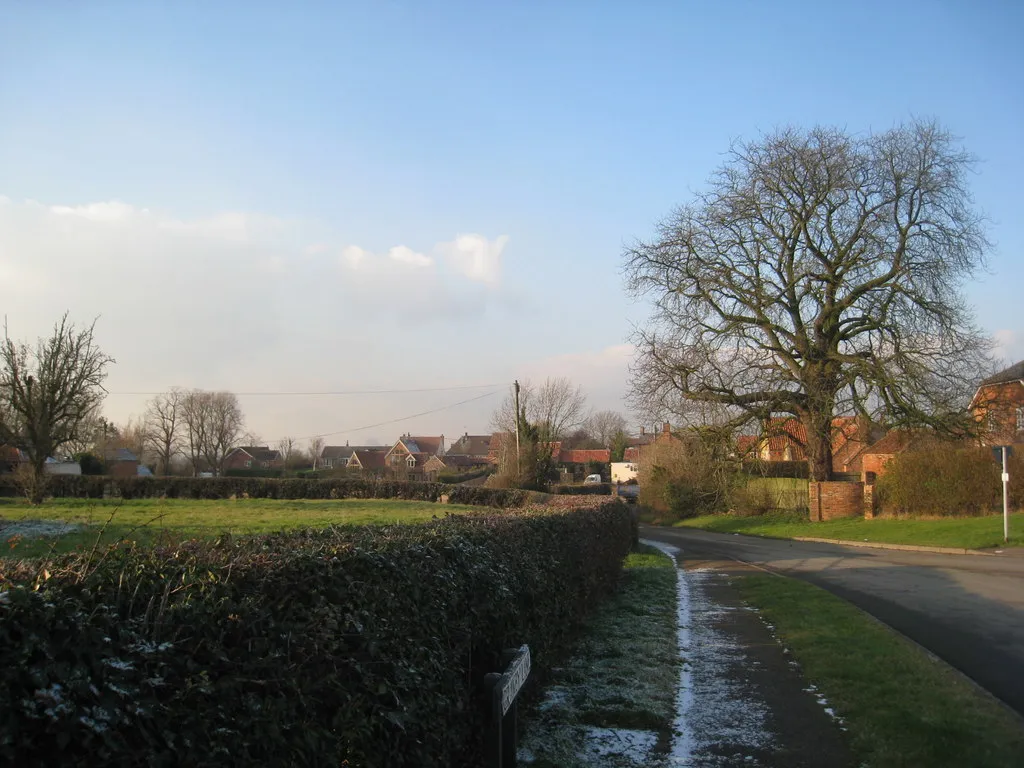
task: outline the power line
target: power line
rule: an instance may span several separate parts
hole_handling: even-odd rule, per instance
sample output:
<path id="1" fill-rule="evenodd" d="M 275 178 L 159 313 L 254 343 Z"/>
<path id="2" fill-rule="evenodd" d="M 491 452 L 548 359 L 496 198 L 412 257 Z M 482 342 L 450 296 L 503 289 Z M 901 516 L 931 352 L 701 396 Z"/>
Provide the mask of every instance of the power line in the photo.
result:
<path id="1" fill-rule="evenodd" d="M 356 432 L 397 423 L 422 416 L 428 415 L 453 408 L 462 405 L 496 395 L 501 390 L 496 390 L 481 395 L 437 408 L 422 412 L 397 418 L 390 420 L 368 425 L 339 430 L 333 432 L 316 434 L 298 438 L 294 438 L 298 441 L 327 437 L 352 432 Z"/>
<path id="2" fill-rule="evenodd" d="M 268 391 L 232 392 L 237 396 L 339 396 L 416 393 L 455 391 L 498 387 L 502 384 L 482 384 L 442 387 L 401 389 L 356 390 L 336 391 Z M 107 395 L 124 396 L 153 396 L 169 394 L 164 390 L 163 392 L 107 392 Z"/>

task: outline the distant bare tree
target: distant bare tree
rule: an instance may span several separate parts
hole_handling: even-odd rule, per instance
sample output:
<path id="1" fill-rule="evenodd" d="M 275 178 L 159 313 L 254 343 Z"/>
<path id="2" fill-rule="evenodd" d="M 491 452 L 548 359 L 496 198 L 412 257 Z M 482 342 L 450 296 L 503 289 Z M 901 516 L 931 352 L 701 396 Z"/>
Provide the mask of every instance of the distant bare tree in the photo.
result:
<path id="1" fill-rule="evenodd" d="M 181 416 L 187 440 L 187 445 L 194 474 L 198 474 L 203 466 L 218 473 L 223 470 L 223 459 L 237 444 L 244 422 L 244 418 L 235 394 L 228 392 L 208 392 L 200 390 L 190 390 L 181 397 Z"/>
<path id="2" fill-rule="evenodd" d="M 95 414 L 105 394 L 103 386 L 107 366 L 115 360 L 101 352 L 94 340 L 94 323 L 78 330 L 65 314 L 54 326 L 52 335 L 47 339 L 39 339 L 34 349 L 24 342 L 15 342 L 8 335 L 6 323 L 0 356 L 0 441 L 21 447 L 29 457 L 30 475 L 29 497 L 32 503 L 41 503 L 45 490 L 44 466 L 47 459 L 78 436 L 84 422 Z"/>
<path id="3" fill-rule="evenodd" d="M 575 385 L 566 377 L 548 377 L 541 386 L 535 386 L 528 380 L 523 382 L 520 389 L 520 406 L 525 413 L 527 421 L 536 426 L 541 442 L 559 440 L 568 435 L 569 431 L 583 423 L 586 417 L 586 398 L 581 387 Z M 492 416 L 492 426 L 501 431 L 514 432 L 516 423 L 514 397 L 511 393 L 498 407 Z"/>
<path id="4" fill-rule="evenodd" d="M 602 410 L 591 414 L 585 423 L 587 431 L 600 443 L 601 447 L 609 447 L 612 439 L 617 433 L 624 432 L 628 429 L 627 419 L 620 413 L 608 410 Z"/>
<path id="5" fill-rule="evenodd" d="M 172 388 L 169 392 L 156 396 L 148 402 L 145 419 L 148 444 L 150 449 L 157 458 L 158 472 L 163 475 L 169 475 L 172 459 L 181 452 L 183 423 L 182 416 L 182 400 L 184 393 L 178 388 Z"/>
<path id="6" fill-rule="evenodd" d="M 851 135 L 838 129 L 784 130 L 733 147 L 730 157 L 692 204 L 677 209 L 661 225 L 654 240 L 629 247 L 625 255 L 627 286 L 633 294 L 650 296 L 655 304 L 652 321 L 634 340 L 640 352 L 633 370 L 633 404 L 657 408 L 675 398 L 725 407 L 736 423 L 789 413 L 804 424 L 812 480 L 827 480 L 831 475 L 833 417 L 855 413 L 884 420 L 890 425 L 927 425 L 953 432 L 967 427 L 963 409 L 980 372 L 988 371 L 990 342 L 976 326 L 961 294 L 961 283 L 979 270 L 988 249 L 983 218 L 974 208 L 967 181 L 974 161 L 945 130 L 931 122 L 915 122 L 877 134 Z"/>
<path id="7" fill-rule="evenodd" d="M 312 463 L 312 467 L 315 471 L 319 466 L 320 458 L 324 448 L 325 444 L 324 438 L 318 436 L 310 439 L 309 444 L 309 455 Z"/>
<path id="8" fill-rule="evenodd" d="M 291 464 L 295 457 L 297 447 L 296 442 L 293 437 L 283 437 L 276 444 L 276 448 L 280 454 L 284 465 L 287 469 Z"/>

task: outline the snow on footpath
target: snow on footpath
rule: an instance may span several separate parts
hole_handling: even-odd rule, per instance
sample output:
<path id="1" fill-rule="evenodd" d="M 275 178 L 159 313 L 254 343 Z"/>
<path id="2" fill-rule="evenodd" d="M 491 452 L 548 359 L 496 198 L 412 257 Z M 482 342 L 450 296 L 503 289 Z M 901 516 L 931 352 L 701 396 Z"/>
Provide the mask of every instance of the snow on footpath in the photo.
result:
<path id="1" fill-rule="evenodd" d="M 673 740 L 667 766 L 710 766 L 743 764 L 753 766 L 761 765 L 756 756 L 771 748 L 773 736 L 767 729 L 768 708 L 758 694 L 730 671 L 750 665 L 743 648 L 731 637 L 717 628 L 718 620 L 729 608 L 718 605 L 707 595 L 707 583 L 723 576 L 710 569 L 685 570 L 677 566 L 678 638 L 681 659 Z M 679 565 L 679 548 L 658 542 L 642 541 L 663 551 Z M 730 755 L 717 754 L 726 743 Z"/>

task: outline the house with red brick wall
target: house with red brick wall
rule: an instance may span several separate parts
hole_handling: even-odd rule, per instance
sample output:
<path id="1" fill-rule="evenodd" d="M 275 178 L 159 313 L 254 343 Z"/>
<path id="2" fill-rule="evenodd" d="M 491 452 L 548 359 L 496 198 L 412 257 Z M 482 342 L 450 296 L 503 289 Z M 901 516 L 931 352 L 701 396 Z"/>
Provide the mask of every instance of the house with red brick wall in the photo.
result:
<path id="1" fill-rule="evenodd" d="M 969 409 L 979 426 L 979 432 L 983 445 L 1006 445 L 1016 443 L 1024 443 L 1024 360 L 982 381 L 972 399 Z"/>
<path id="2" fill-rule="evenodd" d="M 885 473 L 885 467 L 897 455 L 905 451 L 915 443 L 925 438 L 925 433 L 907 429 L 894 429 L 866 449 L 861 456 L 861 468 L 862 476 L 866 479 L 870 473 L 878 477 Z"/>
<path id="3" fill-rule="evenodd" d="M 771 462 L 794 461 L 806 461 L 808 457 L 806 449 L 807 439 L 806 429 L 803 423 L 794 417 L 776 417 L 768 420 L 765 424 L 760 437 L 742 435 L 737 438 L 737 452 L 742 456 L 755 456 L 761 460 Z M 857 417 L 835 417 L 832 422 L 832 472 L 860 473 L 862 454 L 880 437 L 880 429 L 871 425 L 867 420 Z"/>
<path id="4" fill-rule="evenodd" d="M 358 450 L 369 451 L 382 450 L 386 452 L 389 450 L 389 446 L 351 446 L 347 444 L 344 446 L 325 446 L 322 450 L 318 459 L 317 466 L 326 469 L 343 469 L 347 467 L 353 454 Z"/>
<path id="5" fill-rule="evenodd" d="M 455 441 L 444 453 L 445 456 L 466 456 L 487 460 L 490 451 L 490 447 L 493 435 L 470 435 L 467 433 Z"/>
<path id="6" fill-rule="evenodd" d="M 349 470 L 356 471 L 369 476 L 383 475 L 386 466 L 385 457 L 390 449 L 386 447 L 380 448 L 356 448 L 349 458 L 347 466 Z"/>
<path id="7" fill-rule="evenodd" d="M 385 465 L 387 469 L 400 476 L 412 479 L 419 479 L 425 475 L 425 465 L 431 456 L 443 456 L 445 452 L 445 440 L 444 435 L 436 436 L 414 436 L 406 434 L 399 438 L 394 445 L 387 453 L 385 459 Z"/>
<path id="8" fill-rule="evenodd" d="M 265 446 L 246 446 L 232 449 L 225 457 L 223 464 L 224 471 L 233 470 L 278 469 L 284 469 L 284 459 L 279 451 Z"/>
<path id="9" fill-rule="evenodd" d="M 679 437 L 673 433 L 670 423 L 665 421 L 658 433 L 649 433 L 641 426 L 639 436 L 630 438 L 626 447 L 623 458 L 623 462 L 637 463 L 641 461 L 643 450 L 646 446 L 658 444 L 667 444 L 677 442 L 681 442 Z"/>
<path id="10" fill-rule="evenodd" d="M 120 478 L 137 476 L 140 472 L 140 462 L 137 456 L 130 449 L 122 448 L 108 448 L 103 451 L 103 459 L 105 466 L 105 474 Z"/>

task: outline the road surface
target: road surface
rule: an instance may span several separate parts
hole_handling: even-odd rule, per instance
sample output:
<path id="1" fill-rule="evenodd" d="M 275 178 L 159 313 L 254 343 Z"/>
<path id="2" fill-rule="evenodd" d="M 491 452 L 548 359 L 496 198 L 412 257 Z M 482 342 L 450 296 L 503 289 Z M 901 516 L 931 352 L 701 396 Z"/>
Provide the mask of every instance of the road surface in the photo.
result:
<path id="1" fill-rule="evenodd" d="M 692 530 L 641 526 L 641 536 L 679 546 L 686 560 L 727 557 L 754 564 L 809 581 L 853 603 L 931 651 L 1024 716 L 1024 556 L 1018 553 L 994 557 L 935 554 L 852 547 L 820 543 L 778 540 Z"/>

